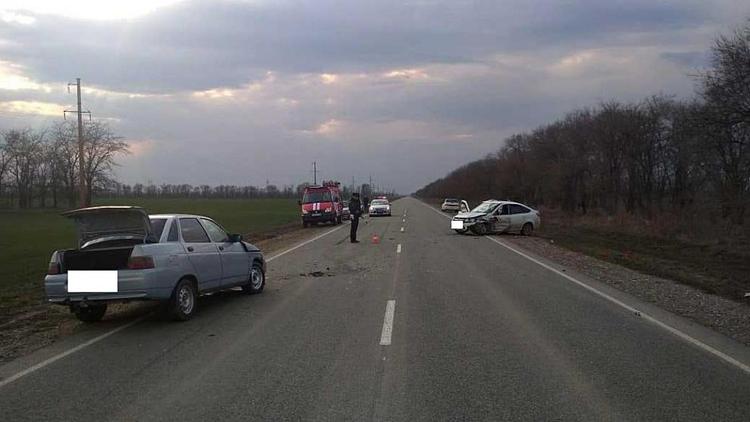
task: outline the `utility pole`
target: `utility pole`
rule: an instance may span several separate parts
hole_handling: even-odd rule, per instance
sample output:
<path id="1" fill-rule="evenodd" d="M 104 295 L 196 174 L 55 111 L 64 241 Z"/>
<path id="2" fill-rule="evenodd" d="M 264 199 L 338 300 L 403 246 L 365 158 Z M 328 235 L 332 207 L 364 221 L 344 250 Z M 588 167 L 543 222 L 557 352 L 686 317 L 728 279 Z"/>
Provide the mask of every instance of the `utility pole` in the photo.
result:
<path id="1" fill-rule="evenodd" d="M 90 111 L 81 111 L 81 82 L 80 78 L 76 78 L 76 83 L 68 83 L 68 92 L 70 92 L 70 86 L 75 84 L 77 92 L 77 108 L 75 111 L 69 110 L 64 110 L 64 119 L 67 113 L 77 113 L 77 125 L 79 161 L 79 206 L 82 207 L 90 206 L 88 199 L 84 170 L 85 169 L 84 158 L 83 131 L 82 116 L 84 114 L 88 114 L 91 120 L 91 115 Z"/>
<path id="2" fill-rule="evenodd" d="M 313 165 L 314 181 L 313 185 L 317 185 L 317 172 L 316 163 L 314 160 Z"/>

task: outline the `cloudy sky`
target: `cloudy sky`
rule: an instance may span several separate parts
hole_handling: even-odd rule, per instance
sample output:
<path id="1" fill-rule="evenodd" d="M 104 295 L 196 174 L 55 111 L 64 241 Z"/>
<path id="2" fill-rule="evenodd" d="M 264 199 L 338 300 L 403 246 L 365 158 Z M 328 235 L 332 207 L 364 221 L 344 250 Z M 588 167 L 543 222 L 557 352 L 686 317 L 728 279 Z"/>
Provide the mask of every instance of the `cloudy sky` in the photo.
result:
<path id="1" fill-rule="evenodd" d="M 695 91 L 692 75 L 706 63 L 706 53 L 716 35 L 741 25 L 750 15 L 748 0 L 499 0 L 495 1 L 417 0 L 202 1 L 198 0 L 57 1 L 3 0 L 0 4 L 0 128 L 40 127 L 62 118 L 62 110 L 74 106 L 76 96 L 66 91 L 67 82 L 82 77 L 84 106 L 95 118 L 105 119 L 129 142 L 132 154 L 120 159 L 119 178 L 125 182 L 236 184 L 296 184 L 312 178 L 312 161 L 316 161 L 322 177 L 361 183 L 371 175 L 377 183 L 407 194 L 460 165 L 498 149 L 506 136 L 555 119 L 571 109 L 611 99 L 634 100 L 659 92 L 688 98 Z"/>

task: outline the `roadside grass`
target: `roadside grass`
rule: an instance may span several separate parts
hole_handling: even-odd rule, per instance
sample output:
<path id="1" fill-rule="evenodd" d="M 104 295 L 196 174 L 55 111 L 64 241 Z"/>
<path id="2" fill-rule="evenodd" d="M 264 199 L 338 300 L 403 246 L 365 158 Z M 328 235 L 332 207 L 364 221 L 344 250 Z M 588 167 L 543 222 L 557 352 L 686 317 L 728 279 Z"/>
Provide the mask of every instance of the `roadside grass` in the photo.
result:
<path id="1" fill-rule="evenodd" d="M 0 323 L 16 314 L 44 303 L 43 280 L 51 253 L 56 250 L 75 246 L 75 228 L 67 219 L 59 215 L 62 210 L 35 210 L 0 210 Z M 251 242 L 298 221 L 299 213 L 296 201 L 291 199 L 130 199 L 97 199 L 94 205 L 136 205 L 144 207 L 149 213 L 187 213 L 205 215 L 214 218 L 230 232 L 241 233 Z"/>
<path id="2" fill-rule="evenodd" d="M 740 302 L 746 301 L 744 294 L 750 291 L 750 239 L 738 233 L 722 236 L 719 228 L 712 230 L 712 234 L 691 232 L 688 228 L 678 225 L 673 221 L 658 219 L 647 220 L 629 216 L 602 217 L 596 216 L 571 216 L 555 210 L 542 210 L 542 228 L 537 233 L 540 237 L 550 239 L 562 247 L 646 273 L 669 279 L 698 288 L 703 291 Z"/>
<path id="3" fill-rule="evenodd" d="M 541 213 L 542 227 L 536 232 L 537 236 L 554 241 L 556 245 L 641 272 L 669 279 L 739 302 L 748 302 L 744 295 L 750 291 L 750 234 L 740 231 L 731 231 L 719 221 L 705 221 L 705 215 L 695 217 L 695 221 L 686 221 L 670 215 L 655 216 L 652 220 L 624 214 L 614 216 L 598 215 L 594 213 L 584 216 L 567 214 L 559 210 L 542 208 Z M 439 208 L 442 199 L 425 199 L 427 203 Z"/>

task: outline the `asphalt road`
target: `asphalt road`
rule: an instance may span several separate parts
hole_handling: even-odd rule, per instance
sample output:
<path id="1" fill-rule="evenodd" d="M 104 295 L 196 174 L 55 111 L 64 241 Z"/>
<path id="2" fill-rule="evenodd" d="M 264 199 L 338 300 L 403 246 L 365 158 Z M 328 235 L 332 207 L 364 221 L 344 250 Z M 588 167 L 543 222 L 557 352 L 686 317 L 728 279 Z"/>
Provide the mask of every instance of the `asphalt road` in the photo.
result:
<path id="1" fill-rule="evenodd" d="M 0 419 L 11 421 L 34 420 L 426 420 L 614 420 L 747 421 L 750 417 L 750 374 L 659 326 L 485 237 L 454 235 L 443 216 L 414 199 L 405 198 L 394 203 L 393 217 L 371 218 L 360 224 L 361 244 L 348 243 L 348 225 L 270 262 L 266 292 L 255 297 L 230 292 L 201 299 L 198 316 L 186 323 L 174 323 L 153 315 L 0 387 Z M 113 329 L 108 323 L 0 369 L 2 379 Z M 388 301 L 395 301 L 391 330 L 386 327 Z M 730 342 L 730 349 L 741 354 L 747 351 Z M 372 233 L 380 236 L 380 244 L 370 242 Z"/>

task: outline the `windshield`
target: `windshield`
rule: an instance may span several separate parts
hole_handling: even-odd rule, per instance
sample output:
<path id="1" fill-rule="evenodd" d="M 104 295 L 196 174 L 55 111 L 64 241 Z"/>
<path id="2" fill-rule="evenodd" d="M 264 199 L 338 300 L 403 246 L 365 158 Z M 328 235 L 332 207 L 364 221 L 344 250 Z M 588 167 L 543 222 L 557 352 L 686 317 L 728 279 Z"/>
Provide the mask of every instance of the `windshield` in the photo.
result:
<path id="1" fill-rule="evenodd" d="M 371 202 L 371 205 L 387 205 L 389 204 L 387 200 L 380 200 L 376 199 Z"/>
<path id="2" fill-rule="evenodd" d="M 459 200 L 457 199 L 445 199 L 444 203 L 451 203 L 455 204 L 459 203 Z"/>
<path id="3" fill-rule="evenodd" d="M 487 213 L 491 211 L 496 207 L 497 207 L 498 203 L 492 202 L 484 202 L 486 203 L 482 203 L 473 209 L 471 212 L 482 213 Z"/>
<path id="4" fill-rule="evenodd" d="M 317 190 L 313 191 L 308 191 L 304 194 L 302 202 L 304 203 L 331 202 L 331 196 L 330 191 L 324 190 Z"/>

